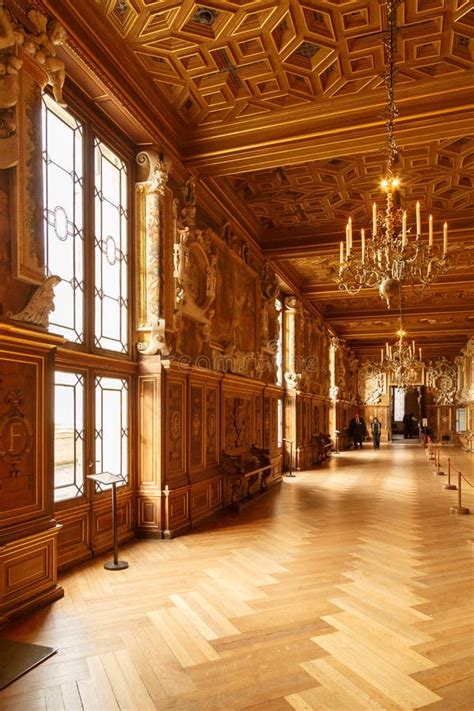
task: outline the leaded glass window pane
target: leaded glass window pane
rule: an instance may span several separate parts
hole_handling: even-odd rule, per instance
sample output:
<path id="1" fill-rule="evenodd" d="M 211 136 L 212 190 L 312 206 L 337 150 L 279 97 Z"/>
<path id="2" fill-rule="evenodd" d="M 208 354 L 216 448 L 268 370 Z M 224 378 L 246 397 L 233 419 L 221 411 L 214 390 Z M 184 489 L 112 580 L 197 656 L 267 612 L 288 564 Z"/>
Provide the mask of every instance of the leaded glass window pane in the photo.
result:
<path id="1" fill-rule="evenodd" d="M 83 168 L 83 127 L 71 114 L 57 104 L 46 94 L 43 100 L 43 165 L 45 252 L 47 276 L 56 275 L 62 279 L 55 289 L 54 312 L 50 315 L 49 324 L 50 330 L 61 334 L 71 341 L 77 343 L 83 342 L 84 272 L 83 191 L 84 187 Z"/>
<path id="2" fill-rule="evenodd" d="M 95 381 L 95 401 L 96 409 L 95 432 L 95 457 L 96 463 L 95 472 L 109 472 L 123 477 L 123 484 L 128 483 L 128 445 L 129 433 L 128 410 L 128 380 L 123 378 L 97 377 Z M 96 484 L 97 490 L 103 490 L 107 488 Z"/>
<path id="3" fill-rule="evenodd" d="M 125 353 L 128 349 L 128 296 L 127 273 L 128 258 L 127 231 L 128 214 L 127 201 L 127 165 L 103 143 L 96 139 L 94 143 L 95 159 L 95 337 L 94 342 L 97 347 Z"/>
<path id="4" fill-rule="evenodd" d="M 405 414 L 405 391 L 403 388 L 399 388 L 395 387 L 394 390 L 394 421 L 399 422 L 403 421 L 403 418 Z"/>
<path id="5" fill-rule="evenodd" d="M 84 379 L 83 375 L 76 373 L 55 371 L 55 415 L 54 420 L 55 428 L 54 469 L 54 500 L 57 502 L 82 496 L 84 492 Z"/>

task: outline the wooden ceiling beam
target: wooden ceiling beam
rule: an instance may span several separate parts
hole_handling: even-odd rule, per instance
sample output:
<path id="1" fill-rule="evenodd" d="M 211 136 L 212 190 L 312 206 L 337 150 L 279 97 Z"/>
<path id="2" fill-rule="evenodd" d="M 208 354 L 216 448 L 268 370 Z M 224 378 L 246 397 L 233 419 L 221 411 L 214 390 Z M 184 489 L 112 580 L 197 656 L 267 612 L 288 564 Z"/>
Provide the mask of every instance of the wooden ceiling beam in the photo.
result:
<path id="1" fill-rule="evenodd" d="M 383 145 L 385 138 L 385 122 L 383 117 L 384 95 L 379 93 L 377 101 L 371 96 L 358 101 L 346 100 L 342 111 L 342 99 L 311 106 L 311 112 L 302 119 L 295 110 L 297 118 L 283 122 L 277 112 L 269 116 L 262 129 L 262 117 L 248 128 L 241 122 L 232 130 L 224 131 L 220 127 L 220 135 L 207 134 L 198 140 L 194 139 L 183 147 L 183 156 L 186 163 L 199 170 L 202 176 L 221 176 L 274 167 L 297 164 L 311 160 L 322 160 L 374 151 L 374 145 Z M 472 134 L 472 112 L 474 108 L 474 96 L 472 90 L 474 72 L 465 72 L 468 76 L 460 78 L 457 87 L 440 82 L 434 95 L 432 86 L 429 95 L 423 97 L 423 91 L 399 101 L 400 116 L 397 120 L 397 141 L 402 148 L 419 143 L 421 135 L 424 141 Z M 438 101 L 441 93 L 444 102 Z"/>
<path id="2" fill-rule="evenodd" d="M 369 324 L 373 321 L 379 321 L 381 319 L 398 322 L 399 318 L 399 310 L 389 310 L 383 307 L 379 310 L 363 310 L 340 313 L 332 313 L 327 316 L 333 325 L 343 324 L 349 320 L 365 319 Z M 473 301 L 465 303 L 441 305 L 436 304 L 436 315 L 446 316 L 474 315 L 474 290 L 473 293 Z M 413 318 L 426 317 L 426 304 L 420 304 L 416 306 L 404 306 L 403 311 L 404 318 L 408 319 Z"/>
<path id="3" fill-rule="evenodd" d="M 350 295 L 344 290 L 339 289 L 335 281 L 329 282 L 319 282 L 307 283 L 301 286 L 301 292 L 308 298 L 313 298 L 342 299 L 350 298 L 355 300 L 376 294 L 376 288 L 370 288 L 362 289 L 358 294 Z M 448 274 L 440 278 L 435 284 L 437 291 L 442 291 L 449 292 L 455 289 L 474 289 L 474 272 L 468 270 L 467 273 L 457 274 Z"/>
<path id="4" fill-rule="evenodd" d="M 284 234 L 280 231 L 270 235 L 267 232 L 262 240 L 262 249 L 266 257 L 281 261 L 286 259 L 291 260 L 301 257 L 322 256 L 332 256 L 338 249 L 339 243 L 344 237 L 343 226 L 335 231 L 318 234 L 315 226 L 304 231 L 293 228 L 286 230 Z M 450 240 L 451 245 L 456 244 L 474 244 L 474 210 L 472 210 L 472 216 L 466 215 L 466 210 L 457 215 L 450 213 L 443 218 L 448 220 Z M 434 237 L 441 238 L 441 219 L 434 231 Z"/>

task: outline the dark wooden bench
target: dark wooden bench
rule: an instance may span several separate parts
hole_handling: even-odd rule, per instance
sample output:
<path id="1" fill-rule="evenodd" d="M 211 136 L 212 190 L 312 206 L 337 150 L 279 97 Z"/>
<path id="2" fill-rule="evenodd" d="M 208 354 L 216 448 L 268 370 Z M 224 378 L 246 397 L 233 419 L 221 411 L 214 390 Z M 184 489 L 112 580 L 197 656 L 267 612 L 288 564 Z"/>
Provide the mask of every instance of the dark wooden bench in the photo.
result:
<path id="1" fill-rule="evenodd" d="M 330 456 L 333 448 L 333 443 L 330 435 L 321 433 L 318 435 L 313 435 L 312 439 L 313 447 L 313 463 L 320 464 L 326 459 Z"/>
<path id="2" fill-rule="evenodd" d="M 267 480 L 272 471 L 269 450 L 252 446 L 251 451 L 247 453 L 236 455 L 221 454 L 221 464 L 223 473 L 226 478 L 226 491 L 227 505 L 235 512 L 240 512 L 241 504 L 245 501 L 251 500 L 255 495 L 263 493 L 268 489 Z"/>

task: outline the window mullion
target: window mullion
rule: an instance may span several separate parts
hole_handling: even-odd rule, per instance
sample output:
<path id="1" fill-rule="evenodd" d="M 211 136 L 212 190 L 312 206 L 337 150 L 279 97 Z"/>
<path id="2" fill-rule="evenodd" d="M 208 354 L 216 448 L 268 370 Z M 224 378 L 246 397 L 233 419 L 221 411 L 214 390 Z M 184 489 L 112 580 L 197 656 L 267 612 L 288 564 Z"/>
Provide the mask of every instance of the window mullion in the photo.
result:
<path id="1" fill-rule="evenodd" d="M 94 299 L 95 277 L 94 248 L 95 222 L 94 179 L 94 151 L 93 132 L 89 124 L 86 124 L 84 135 L 84 214 L 85 236 L 85 252 L 84 301 L 85 311 L 84 315 L 85 323 L 85 343 L 87 352 L 91 352 L 93 348 L 94 330 Z"/>

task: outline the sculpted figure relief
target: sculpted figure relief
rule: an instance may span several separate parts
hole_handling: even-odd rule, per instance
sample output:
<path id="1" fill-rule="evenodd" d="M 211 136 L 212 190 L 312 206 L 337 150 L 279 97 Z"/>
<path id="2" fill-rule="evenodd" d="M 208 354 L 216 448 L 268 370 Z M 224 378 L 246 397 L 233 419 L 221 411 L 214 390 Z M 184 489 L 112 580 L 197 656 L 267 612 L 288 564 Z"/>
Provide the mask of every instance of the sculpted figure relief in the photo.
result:
<path id="1" fill-rule="evenodd" d="M 18 23 L 11 13 L 4 7 L 4 0 L 0 0 L 0 138 L 8 138 L 16 132 L 16 121 L 15 109 L 19 96 L 19 73 L 23 65 L 23 54 L 28 54 L 45 72 L 45 82 L 52 86 L 55 99 L 60 105 L 65 106 L 62 92 L 65 79 L 65 66 L 63 61 L 56 56 L 57 47 L 66 43 L 67 38 L 64 28 L 55 20 L 50 19 L 38 9 L 31 9 L 27 14 L 29 22 L 36 32 L 32 32 Z"/>
<path id="2" fill-rule="evenodd" d="M 7 316 L 12 320 L 25 322 L 40 326 L 46 329 L 49 324 L 49 314 L 54 311 L 54 287 L 62 280 L 57 276 L 51 276 L 45 280 L 43 284 L 36 289 L 27 305 L 21 310 L 15 314 L 8 312 Z"/>
<path id="3" fill-rule="evenodd" d="M 24 43 L 24 33 L 17 29 L 11 15 L 4 7 L 3 0 L 0 0 L 0 116 L 0 138 L 7 137 L 16 131 L 16 117 L 13 109 L 16 105 L 19 95 L 19 84 L 18 73 L 22 66 L 23 62 L 17 55 L 19 46 Z"/>
<path id="4" fill-rule="evenodd" d="M 48 74 L 49 82 L 53 89 L 55 101 L 62 106 L 66 106 L 62 92 L 65 79 L 65 66 L 63 61 L 56 57 L 56 48 L 66 43 L 67 36 L 63 27 L 55 20 L 50 20 L 41 12 L 37 10 L 30 10 L 28 13 L 28 18 L 37 31 L 37 35 L 29 35 L 25 43 L 25 50 L 31 54 L 39 64 L 44 66 Z"/>

